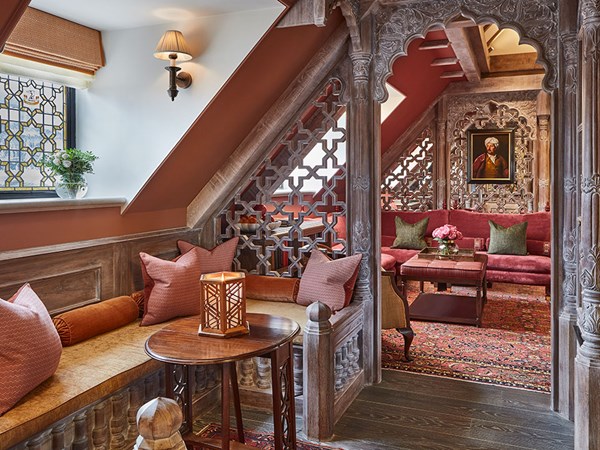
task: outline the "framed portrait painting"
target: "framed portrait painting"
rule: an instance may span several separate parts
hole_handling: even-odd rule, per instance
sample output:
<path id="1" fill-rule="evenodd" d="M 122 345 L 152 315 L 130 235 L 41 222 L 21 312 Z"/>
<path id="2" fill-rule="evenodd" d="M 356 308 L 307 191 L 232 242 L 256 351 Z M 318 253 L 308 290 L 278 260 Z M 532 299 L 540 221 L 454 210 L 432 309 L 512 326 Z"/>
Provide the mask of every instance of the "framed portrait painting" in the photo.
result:
<path id="1" fill-rule="evenodd" d="M 472 130 L 467 130 L 467 165 L 468 183 L 479 184 L 509 184 L 515 182 L 514 139 L 514 129 L 474 129 Z"/>

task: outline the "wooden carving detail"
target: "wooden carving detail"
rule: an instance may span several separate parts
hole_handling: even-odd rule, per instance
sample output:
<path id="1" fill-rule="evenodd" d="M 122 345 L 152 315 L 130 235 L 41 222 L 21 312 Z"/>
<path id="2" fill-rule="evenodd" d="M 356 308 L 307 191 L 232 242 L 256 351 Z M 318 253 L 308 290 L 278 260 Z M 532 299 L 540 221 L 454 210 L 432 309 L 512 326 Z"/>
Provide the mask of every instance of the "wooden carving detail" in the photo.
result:
<path id="1" fill-rule="evenodd" d="M 450 149 L 450 176 L 449 181 L 451 206 L 458 208 L 472 209 L 485 212 L 514 213 L 532 212 L 534 208 L 533 179 L 533 143 L 536 138 L 537 130 L 535 106 L 537 93 L 533 92 L 505 93 L 494 95 L 494 101 L 489 94 L 467 97 L 457 96 L 450 100 L 448 110 Z M 516 166 L 515 183 L 508 185 L 467 185 L 467 129 L 515 128 L 515 154 Z"/>
<path id="2" fill-rule="evenodd" d="M 538 62 L 547 69 L 543 84 L 546 90 L 551 90 L 557 86 L 558 46 L 558 9 L 557 0 L 534 0 L 525 2 L 521 0 L 458 0 L 450 2 L 443 0 L 412 1 L 384 0 L 375 15 L 376 25 L 376 51 L 374 59 L 375 68 L 375 98 L 382 102 L 386 100 L 385 80 L 391 75 L 393 61 L 399 56 L 406 55 L 407 49 L 411 40 L 418 37 L 423 37 L 431 26 L 449 22 L 455 16 L 462 15 L 478 22 L 491 20 L 501 27 L 509 27 L 518 31 L 521 37 L 521 42 L 533 45 L 538 51 Z"/>
<path id="3" fill-rule="evenodd" d="M 236 236 L 240 238 L 234 265 L 236 270 L 275 276 L 301 276 L 309 253 L 321 243 L 334 248 L 334 256 L 345 254 L 346 241 L 337 232 L 346 214 L 345 188 L 346 170 L 346 148 L 345 109 L 340 100 L 341 84 L 338 80 L 328 82 L 317 99 L 311 102 L 303 113 L 283 134 L 268 157 L 253 174 L 246 185 L 240 188 L 221 211 L 215 222 L 218 240 L 222 241 Z M 281 224 L 274 227 L 273 222 Z"/>
<path id="4" fill-rule="evenodd" d="M 339 347 L 335 351 L 335 392 L 337 393 L 343 390 L 362 370 L 360 365 L 361 351 L 359 343 L 359 336 L 360 332 L 358 332 L 350 337 Z"/>
<path id="5" fill-rule="evenodd" d="M 432 129 L 430 125 L 423 131 L 414 144 L 412 148 L 407 149 L 396 161 L 394 165 L 382 176 L 381 199 L 382 209 L 386 211 L 395 210 L 410 211 L 424 211 L 435 209 L 434 202 L 434 193 L 433 172 L 435 148 Z"/>

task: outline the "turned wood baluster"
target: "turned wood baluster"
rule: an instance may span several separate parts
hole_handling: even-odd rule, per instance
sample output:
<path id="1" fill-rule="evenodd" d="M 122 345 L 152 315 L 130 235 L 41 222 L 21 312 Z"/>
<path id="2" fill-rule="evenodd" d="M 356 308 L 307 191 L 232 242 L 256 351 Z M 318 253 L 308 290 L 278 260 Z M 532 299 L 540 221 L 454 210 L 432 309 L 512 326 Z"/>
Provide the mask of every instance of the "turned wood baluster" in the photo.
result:
<path id="1" fill-rule="evenodd" d="M 109 430 L 108 426 L 109 414 L 109 401 L 105 400 L 96 405 L 93 410 L 94 414 L 94 425 L 92 433 L 92 441 L 94 450 L 109 450 Z"/>
<path id="2" fill-rule="evenodd" d="M 196 381 L 195 386 L 195 390 L 198 395 L 208 389 L 208 381 L 207 376 L 208 374 L 206 366 L 202 365 L 195 367 L 195 379 Z"/>
<path id="3" fill-rule="evenodd" d="M 127 432 L 127 437 L 126 441 L 129 443 L 135 441 L 138 435 L 136 416 L 137 412 L 144 402 L 144 387 L 143 383 L 136 383 L 128 389 L 129 402 L 127 412 L 127 421 L 128 425 Z"/>
<path id="4" fill-rule="evenodd" d="M 267 358 L 260 357 L 256 359 L 257 363 L 257 379 L 256 384 L 258 388 L 263 389 L 269 389 L 271 386 L 271 369 L 270 360 Z"/>
<path id="5" fill-rule="evenodd" d="M 239 384 L 243 386 L 249 387 L 254 385 L 254 363 L 252 358 L 248 358 L 239 362 L 239 373 L 240 371 Z"/>
<path id="6" fill-rule="evenodd" d="M 303 375 L 304 371 L 303 366 L 303 352 L 302 347 L 295 346 L 293 347 L 294 369 L 294 390 L 295 396 L 302 395 L 303 391 Z"/>
<path id="7" fill-rule="evenodd" d="M 124 449 L 126 445 L 127 417 L 126 415 L 127 407 L 127 392 L 122 392 L 110 397 L 112 416 L 110 420 L 110 449 Z"/>
<path id="8" fill-rule="evenodd" d="M 137 413 L 137 425 L 139 433 L 134 450 L 185 450 L 186 446 L 179 431 L 183 421 L 183 414 L 176 401 L 163 397 L 158 397 L 143 405 Z"/>
<path id="9" fill-rule="evenodd" d="M 335 390 L 338 391 L 343 388 L 343 373 L 342 354 L 341 349 L 335 352 Z"/>
<path id="10" fill-rule="evenodd" d="M 85 411 L 80 414 L 76 415 L 74 419 L 74 437 L 72 446 L 72 450 L 87 450 L 89 446 L 88 431 L 88 411 Z"/>
<path id="11" fill-rule="evenodd" d="M 66 437 L 66 433 L 67 423 L 62 423 L 52 428 L 52 432 L 51 449 L 64 449 L 70 447 L 70 443 L 68 443 Z"/>

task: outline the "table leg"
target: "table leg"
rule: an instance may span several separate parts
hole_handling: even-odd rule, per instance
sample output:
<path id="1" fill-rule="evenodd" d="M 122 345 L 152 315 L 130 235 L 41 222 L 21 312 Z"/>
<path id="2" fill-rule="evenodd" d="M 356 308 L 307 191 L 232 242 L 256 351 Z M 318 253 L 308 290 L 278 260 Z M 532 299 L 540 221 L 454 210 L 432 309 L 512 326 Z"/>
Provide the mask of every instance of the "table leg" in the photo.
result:
<path id="1" fill-rule="evenodd" d="M 484 275 L 483 284 L 483 300 L 484 304 L 487 303 L 487 279 Z"/>
<path id="2" fill-rule="evenodd" d="M 270 353 L 271 363 L 273 404 L 274 428 L 275 450 L 296 450 L 296 444 L 295 413 L 294 392 L 293 363 L 293 349 L 291 342 L 274 350 Z"/>
<path id="3" fill-rule="evenodd" d="M 481 285 L 477 285 L 476 304 L 476 327 L 480 327 L 481 325 L 482 311 L 483 307 L 482 300 L 482 289 Z"/>
<path id="4" fill-rule="evenodd" d="M 240 399 L 237 376 L 236 365 L 235 363 L 228 363 L 227 365 L 229 366 L 234 405 L 238 437 L 238 442 L 245 443 L 242 417 Z"/>
<path id="5" fill-rule="evenodd" d="M 177 365 L 167 363 L 165 369 L 165 388 L 167 397 L 176 400 L 181 407 L 183 415 L 183 421 L 180 430 L 182 434 L 193 430 L 193 404 L 194 382 L 194 366 Z"/>
<path id="6" fill-rule="evenodd" d="M 230 397 L 229 393 L 230 387 L 230 378 L 231 372 L 227 366 L 229 364 L 221 364 L 221 370 L 222 376 L 221 380 L 222 386 L 221 392 L 222 398 L 221 397 L 222 411 L 221 420 L 222 436 L 221 440 L 222 444 L 221 446 L 222 450 L 230 450 Z"/>

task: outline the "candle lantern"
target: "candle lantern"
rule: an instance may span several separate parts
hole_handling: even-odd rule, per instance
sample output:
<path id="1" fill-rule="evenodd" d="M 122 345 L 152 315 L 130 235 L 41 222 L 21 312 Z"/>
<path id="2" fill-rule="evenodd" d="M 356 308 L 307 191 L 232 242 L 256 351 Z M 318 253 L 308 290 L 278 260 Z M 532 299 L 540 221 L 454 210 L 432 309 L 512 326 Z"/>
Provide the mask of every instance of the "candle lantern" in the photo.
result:
<path id="1" fill-rule="evenodd" d="M 230 337 L 249 333 L 248 326 L 246 319 L 245 274 L 236 272 L 218 272 L 216 273 L 202 274 L 200 279 L 201 289 L 201 309 L 199 334 L 220 337 Z"/>

